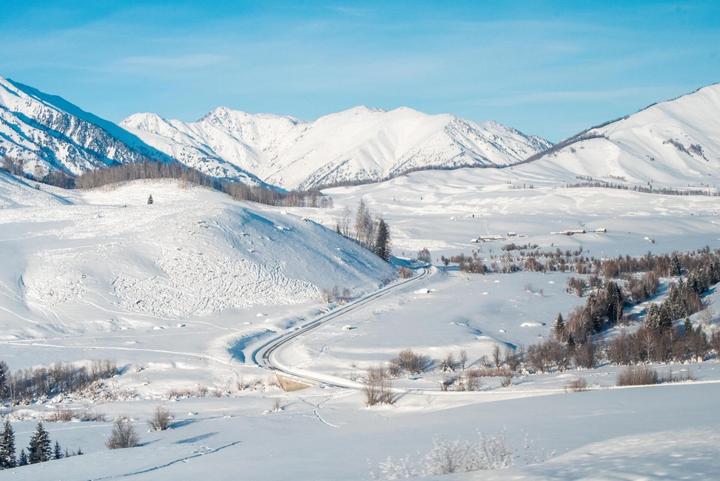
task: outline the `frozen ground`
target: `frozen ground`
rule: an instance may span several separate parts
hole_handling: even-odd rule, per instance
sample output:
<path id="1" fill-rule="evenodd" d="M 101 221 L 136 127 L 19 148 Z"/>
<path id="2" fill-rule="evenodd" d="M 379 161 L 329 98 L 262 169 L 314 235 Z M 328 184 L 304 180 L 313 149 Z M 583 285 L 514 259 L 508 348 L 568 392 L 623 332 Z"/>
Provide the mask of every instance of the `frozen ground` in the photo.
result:
<path id="1" fill-rule="evenodd" d="M 162 433 L 142 433 L 143 446 L 129 450 L 107 451 L 102 444 L 109 431 L 108 423 L 48 424 L 51 436 L 70 448 L 80 444 L 86 455 L 0 473 L 0 479 L 43 481 L 102 479 L 173 480 L 202 478 L 211 473 L 214 480 L 254 479 L 273 480 L 304 479 L 322 480 L 371 479 L 370 472 L 388 457 L 414 457 L 429 450 L 435 438 L 474 440 L 481 433 L 505 433 L 509 444 L 520 452 L 515 461 L 516 467 L 508 471 L 471 473 L 442 479 L 536 479 L 567 480 L 583 479 L 710 480 L 720 475 L 716 460 L 720 452 L 720 419 L 716 414 L 716 401 L 720 393 L 720 384 L 651 387 L 555 395 L 460 406 L 446 400 L 424 396 L 408 397 L 393 409 L 361 409 L 360 394 L 318 389 L 278 395 L 284 410 L 267 414 L 273 399 L 250 396 L 232 400 L 223 399 L 189 400 L 168 404 L 177 419 L 174 428 Z M 123 413 L 135 416 L 139 427 L 156 404 L 144 402 L 94 406 L 98 411 L 112 414 Z M 32 422 L 17 423 L 20 445 L 26 444 Z"/>
<path id="2" fill-rule="evenodd" d="M 335 188 L 327 191 L 335 200 L 335 208 L 330 211 L 317 210 L 307 215 L 330 226 L 337 222 L 346 206 L 354 210 L 362 197 L 374 212 L 383 215 L 390 225 L 396 254 L 412 255 L 425 246 L 437 257 L 441 254 L 469 253 L 476 248 L 485 255 L 502 253 L 500 247 L 511 242 L 536 244 L 544 248 L 583 249 L 596 256 L 633 255 L 695 249 L 708 245 L 712 248 L 720 247 L 720 207 L 716 197 L 700 196 L 675 196 L 639 193 L 631 191 L 597 188 L 562 188 L 562 178 L 550 177 L 532 164 L 505 169 L 461 169 L 453 171 L 418 172 L 386 182 L 365 186 Z M 550 234 L 571 229 L 586 229 L 588 234 L 569 236 Z M 504 236 L 503 240 L 477 243 L 473 242 L 478 236 Z M 601 228 L 607 229 L 607 233 L 590 232 Z M 507 232 L 516 233 L 517 237 L 508 237 Z"/>
<path id="3" fill-rule="evenodd" d="M 584 249 L 599 255 L 670 251 L 717 245 L 720 234 L 717 200 L 709 197 L 676 197 L 597 189 L 564 189 L 504 170 L 489 178 L 485 170 L 417 173 L 379 185 L 331 190 L 337 206 L 329 212 L 313 209 L 277 209 L 237 203 L 215 193 L 164 182 L 142 183 L 81 194 L 34 187 L 11 177 L 0 177 L 0 283 L 0 357 L 14 369 L 64 360 L 116 359 L 124 372 L 107 383 L 117 400 L 72 397 L 22 408 L 12 413 L 20 447 L 25 446 L 38 416 L 53 412 L 57 405 L 134 418 L 144 445 L 130 450 L 109 451 L 102 445 L 110 430 L 110 422 L 47 423 L 52 437 L 71 449 L 82 447 L 86 455 L 0 473 L 0 480 L 187 480 L 199 478 L 285 480 L 364 480 L 388 457 L 417 459 L 431 448 L 434 438 L 476 440 L 479 433 L 504 433 L 518 455 L 510 471 L 472 473 L 436 479 L 598 480 L 702 480 L 718 478 L 720 367 L 718 361 L 658 368 L 692 371 L 697 382 L 612 390 L 617 367 L 515 378 L 513 387 L 498 388 L 499 380 L 484 380 L 480 393 L 437 393 L 438 373 L 397 381 L 398 386 L 416 389 L 392 407 L 364 408 L 362 392 L 319 386 L 286 394 L 275 385 L 272 373 L 252 365 L 249 354 L 274 333 L 296 328 L 327 308 L 319 299 L 319 289 L 336 285 L 353 288 L 355 295 L 375 289 L 392 273 L 356 246 L 303 219 L 307 217 L 332 227 L 343 205 L 355 206 L 361 196 L 390 222 L 396 254 L 409 254 L 426 245 L 437 256 L 481 249 L 484 254 L 499 253 L 501 245 L 511 242 Z M 567 275 L 531 273 L 479 276 L 439 272 L 300 337 L 276 353 L 283 362 L 324 375 L 353 378 L 368 365 L 386 361 L 407 346 L 437 359 L 466 349 L 472 363 L 498 346 L 529 344 L 548 334 L 553 317 L 585 301 L 565 292 Z M 177 419 L 172 429 L 162 433 L 146 433 L 145 421 L 157 405 L 165 404 Z M 210 387 L 209 396 L 168 402 L 167 390 Z M 608 228 L 608 233 L 557 237 L 549 232 L 580 226 Z M 528 236 L 476 245 L 470 238 L 510 231 Z M 581 375 L 592 388 L 589 392 L 565 393 L 564 385 Z M 510 189 L 512 185 L 535 182 L 537 189 Z M 237 384 L 259 384 L 239 392 Z M 717 294 L 708 298 L 717 312 Z M 282 410 L 271 413 L 277 399 Z M 156 203 L 145 204 L 150 193 Z"/>

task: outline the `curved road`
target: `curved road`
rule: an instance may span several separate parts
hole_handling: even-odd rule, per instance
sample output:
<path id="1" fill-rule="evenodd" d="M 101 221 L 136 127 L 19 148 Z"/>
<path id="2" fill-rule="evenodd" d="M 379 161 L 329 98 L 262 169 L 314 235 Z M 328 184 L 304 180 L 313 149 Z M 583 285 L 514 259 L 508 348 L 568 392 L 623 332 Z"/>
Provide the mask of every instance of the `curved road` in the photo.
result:
<path id="1" fill-rule="evenodd" d="M 435 268 L 422 268 L 418 274 L 411 278 L 389 285 L 348 304 L 320 316 L 296 330 L 278 336 L 255 348 L 251 354 L 251 359 L 257 365 L 272 370 L 285 376 L 302 382 L 319 383 L 331 386 L 356 389 L 363 388 L 364 384 L 338 377 L 324 375 L 281 364 L 276 357 L 277 351 L 285 345 L 308 332 L 349 313 L 366 306 L 372 302 L 406 288 L 431 275 L 435 272 Z"/>

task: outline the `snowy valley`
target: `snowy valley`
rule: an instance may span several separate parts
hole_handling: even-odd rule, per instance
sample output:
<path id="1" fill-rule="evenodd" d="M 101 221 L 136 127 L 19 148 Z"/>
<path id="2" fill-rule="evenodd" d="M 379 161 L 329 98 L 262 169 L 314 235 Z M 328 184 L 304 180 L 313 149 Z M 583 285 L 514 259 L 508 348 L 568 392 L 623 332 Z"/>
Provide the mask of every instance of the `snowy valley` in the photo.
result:
<path id="1" fill-rule="evenodd" d="M 0 471 L 0 480 L 174 480 L 181 479 L 346 480 L 423 478 L 436 480 L 717 479 L 720 450 L 720 294 L 720 207 L 717 194 L 720 159 L 720 86 L 714 85 L 589 130 L 556 145 L 496 123 L 476 123 L 451 115 L 429 115 L 407 108 L 385 111 L 359 107 L 305 122 L 291 117 L 216 109 L 197 122 L 167 120 L 155 114 L 134 114 L 117 126 L 16 82 L 0 79 L 0 153 L 13 159 L 0 172 L 0 412 L 13 429 L 17 455 L 37 441 L 38 422 L 70 455 Z M 262 193 L 321 188 L 324 202 L 252 202 L 182 178 L 144 178 L 70 190 L 36 181 L 56 170 L 75 177 L 85 171 L 149 161 L 187 166 L 213 178 L 255 186 Z M 126 446 L 106 445 L 124 425 L 138 437 Z M 59 380 L 77 375 L 76 385 Z"/>

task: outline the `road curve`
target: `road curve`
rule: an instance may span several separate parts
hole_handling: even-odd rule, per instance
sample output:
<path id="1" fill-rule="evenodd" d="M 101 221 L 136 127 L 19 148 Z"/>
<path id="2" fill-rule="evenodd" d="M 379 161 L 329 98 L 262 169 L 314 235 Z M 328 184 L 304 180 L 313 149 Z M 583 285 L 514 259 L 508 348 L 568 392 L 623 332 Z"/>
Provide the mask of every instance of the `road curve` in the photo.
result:
<path id="1" fill-rule="evenodd" d="M 406 288 L 435 273 L 435 268 L 421 268 L 415 276 L 386 286 L 357 300 L 322 315 L 314 319 L 300 328 L 280 335 L 255 348 L 251 354 L 252 362 L 261 367 L 272 370 L 293 379 L 314 384 L 321 383 L 329 386 L 358 389 L 364 388 L 363 384 L 342 378 L 331 376 L 327 376 L 284 365 L 278 362 L 275 356 L 277 350 L 301 336 L 323 325 L 369 304 L 379 299 Z"/>

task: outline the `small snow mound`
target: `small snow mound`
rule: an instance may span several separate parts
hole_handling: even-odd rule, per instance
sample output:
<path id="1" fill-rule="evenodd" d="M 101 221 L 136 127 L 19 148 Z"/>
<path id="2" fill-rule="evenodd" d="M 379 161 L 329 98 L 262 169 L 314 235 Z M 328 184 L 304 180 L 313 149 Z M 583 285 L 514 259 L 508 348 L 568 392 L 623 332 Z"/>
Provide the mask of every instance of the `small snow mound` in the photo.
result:
<path id="1" fill-rule="evenodd" d="M 534 321 L 526 321 L 521 324 L 521 327 L 542 327 L 543 325 L 542 323 Z"/>

